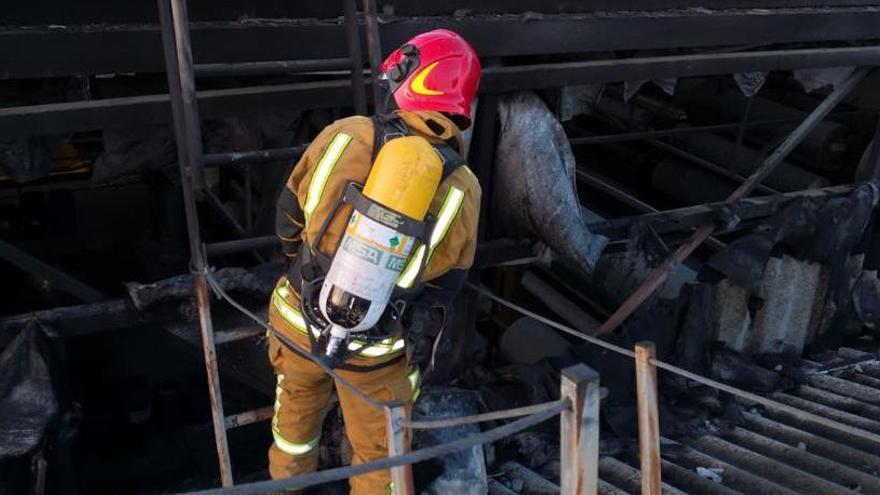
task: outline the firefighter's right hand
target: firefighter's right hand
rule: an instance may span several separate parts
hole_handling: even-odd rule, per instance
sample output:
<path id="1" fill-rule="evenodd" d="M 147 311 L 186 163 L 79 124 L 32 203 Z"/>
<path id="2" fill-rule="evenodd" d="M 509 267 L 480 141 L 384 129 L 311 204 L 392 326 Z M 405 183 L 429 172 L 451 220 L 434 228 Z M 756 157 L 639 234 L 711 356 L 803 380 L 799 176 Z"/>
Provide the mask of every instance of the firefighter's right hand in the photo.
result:
<path id="1" fill-rule="evenodd" d="M 419 304 L 415 304 L 410 306 L 407 316 L 404 322 L 406 327 L 404 336 L 406 345 L 407 360 L 411 368 L 418 368 L 423 375 L 431 372 L 435 366 L 434 357 L 437 342 L 444 326 L 446 317 L 446 309 L 442 306 L 434 306 Z"/>

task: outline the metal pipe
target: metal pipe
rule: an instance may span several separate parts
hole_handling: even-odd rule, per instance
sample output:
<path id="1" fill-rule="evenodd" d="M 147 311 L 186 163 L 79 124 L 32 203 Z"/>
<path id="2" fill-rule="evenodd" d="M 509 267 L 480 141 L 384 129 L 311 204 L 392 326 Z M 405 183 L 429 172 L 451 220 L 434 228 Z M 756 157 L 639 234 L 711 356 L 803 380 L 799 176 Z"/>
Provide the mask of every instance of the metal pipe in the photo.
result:
<path id="1" fill-rule="evenodd" d="M 365 17 L 366 33 L 370 66 L 371 70 L 374 111 L 377 115 L 385 112 L 385 100 L 382 85 L 379 80 L 381 73 L 382 53 L 380 36 L 377 17 L 377 8 L 375 0 L 363 0 L 363 8 Z"/>
<path id="2" fill-rule="evenodd" d="M 356 0 L 343 0 L 343 9 L 347 46 L 349 57 L 347 61 L 350 65 L 352 81 L 352 85 L 353 103 L 356 114 L 363 115 L 367 115 L 367 107 L 365 91 L 366 89 L 364 82 L 361 42 L 357 16 Z"/>
<path id="3" fill-rule="evenodd" d="M 206 369 L 219 467 L 223 487 L 233 485 L 233 475 L 226 433 L 212 320 L 210 312 L 210 301 L 206 276 L 206 261 L 201 238 L 194 182 L 200 180 L 194 170 L 201 169 L 202 150 L 197 110 L 195 106 L 195 93 L 185 0 L 158 0 L 166 67 L 175 125 L 178 159 L 189 239 L 191 263 L 195 271 L 195 290 L 198 306 L 202 345 Z"/>
<path id="4" fill-rule="evenodd" d="M 172 101 L 176 97 L 180 103 L 178 107 L 179 111 L 174 115 L 175 125 L 181 125 L 185 131 L 183 135 L 185 144 L 184 149 L 187 154 L 186 171 L 192 178 L 192 185 L 197 197 L 201 197 L 206 185 L 204 172 L 201 124 L 199 115 L 192 58 L 190 33 L 186 0 L 171 0 L 171 12 L 170 19 L 173 30 L 175 55 L 174 60 L 178 76 L 175 81 L 179 86 L 170 89 Z M 178 147 L 183 145 L 178 141 Z"/>
<path id="5" fill-rule="evenodd" d="M 591 336 L 600 325 L 594 317 L 582 309 L 574 302 L 559 292 L 552 286 L 528 270 L 521 279 L 521 285 L 526 291 L 545 305 L 553 312 L 560 316 L 565 321 L 579 331 Z"/>
<path id="6" fill-rule="evenodd" d="M 860 68 L 841 84 L 835 87 L 834 91 L 813 110 L 802 123 L 789 134 L 780 146 L 766 158 L 759 169 L 742 183 L 730 196 L 727 201 L 737 200 L 746 196 L 791 153 L 793 149 L 805 139 L 809 132 L 817 126 L 838 103 L 869 74 L 872 68 Z M 645 281 L 618 309 L 600 328 L 596 334 L 600 335 L 613 331 L 662 285 L 674 267 L 684 262 L 687 257 L 714 232 L 715 226 L 711 222 L 705 224 L 694 233 L 689 240 L 677 248 L 675 252 L 653 271 Z"/>
<path id="7" fill-rule="evenodd" d="M 277 247 L 279 244 L 278 236 L 272 235 L 248 238 L 206 244 L 206 252 L 209 257 L 221 256 L 226 255 L 272 247 Z"/>
<path id="8" fill-rule="evenodd" d="M 282 60 L 253 62 L 193 64 L 193 71 L 196 77 L 219 77 L 281 74 L 303 72 L 339 70 L 349 69 L 349 58 L 329 58 L 325 59 Z M 352 71 L 354 77 L 358 71 Z"/>
<path id="9" fill-rule="evenodd" d="M 239 151 L 224 153 L 208 154 L 204 156 L 204 163 L 206 167 L 217 167 L 235 165 L 252 164 L 284 160 L 295 160 L 299 158 L 306 148 L 307 144 L 294 147 L 266 149 L 267 150 Z"/>

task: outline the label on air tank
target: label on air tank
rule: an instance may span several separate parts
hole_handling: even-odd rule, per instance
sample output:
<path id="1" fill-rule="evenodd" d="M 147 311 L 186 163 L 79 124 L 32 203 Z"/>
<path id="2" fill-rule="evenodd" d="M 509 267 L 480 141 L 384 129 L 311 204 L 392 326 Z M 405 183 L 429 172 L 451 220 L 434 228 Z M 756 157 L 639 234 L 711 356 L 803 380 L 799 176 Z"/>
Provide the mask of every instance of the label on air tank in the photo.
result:
<path id="1" fill-rule="evenodd" d="M 406 265 L 407 258 L 414 244 L 414 239 L 399 233 L 354 211 L 350 220 L 326 278 L 325 282 L 342 288 L 359 297 L 383 303 L 389 296 L 399 275 Z"/>

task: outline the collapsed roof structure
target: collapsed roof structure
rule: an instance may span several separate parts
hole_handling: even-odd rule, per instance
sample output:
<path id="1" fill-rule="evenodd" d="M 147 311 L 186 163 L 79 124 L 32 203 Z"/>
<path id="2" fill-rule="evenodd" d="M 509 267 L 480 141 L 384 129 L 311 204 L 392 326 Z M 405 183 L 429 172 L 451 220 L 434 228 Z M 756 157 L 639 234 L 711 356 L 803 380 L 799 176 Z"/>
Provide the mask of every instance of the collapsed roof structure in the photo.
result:
<path id="1" fill-rule="evenodd" d="M 660 374 L 661 471 L 666 493 L 880 493 L 880 443 L 823 423 L 819 418 L 880 435 L 880 378 L 875 331 L 880 314 L 880 229 L 876 226 L 880 149 L 871 145 L 877 134 L 880 5 L 866 1 L 712 0 L 546 2 L 534 0 L 475 2 L 374 1 L 329 3 L 158 1 L 158 5 L 84 1 L 60 8 L 54 0 L 9 5 L 0 28 L 0 255 L 6 297 L 0 305 L 0 488 L 16 493 L 177 492 L 263 479 L 273 383 L 260 341 L 265 330 L 226 302 L 212 299 L 212 284 L 260 314 L 282 268 L 272 227 L 276 195 L 293 163 L 320 127 L 343 115 L 381 110 L 385 97 L 371 78 L 382 54 L 418 32 L 437 27 L 453 28 L 471 42 L 484 60 L 484 74 L 468 159 L 484 190 L 477 262 L 441 351 L 454 366 L 425 390 L 416 412 L 429 419 L 558 400 L 560 369 L 583 362 L 599 372 L 603 388 L 598 469 L 601 493 L 634 493 L 640 490 L 633 360 L 614 355 L 488 297 L 484 291 L 566 325 L 570 330 L 627 348 L 644 339 L 656 343 L 657 360 L 774 401 L 770 405 L 744 400 L 666 372 Z M 417 485 L 430 493 L 558 493 L 562 476 L 557 429 L 542 425 L 438 464 L 416 465 Z M 347 450 L 339 418 L 330 416 L 323 465 L 346 464 Z M 449 436 L 424 434 L 415 445 L 445 443 Z M 452 437 L 480 431 L 473 424 Z"/>

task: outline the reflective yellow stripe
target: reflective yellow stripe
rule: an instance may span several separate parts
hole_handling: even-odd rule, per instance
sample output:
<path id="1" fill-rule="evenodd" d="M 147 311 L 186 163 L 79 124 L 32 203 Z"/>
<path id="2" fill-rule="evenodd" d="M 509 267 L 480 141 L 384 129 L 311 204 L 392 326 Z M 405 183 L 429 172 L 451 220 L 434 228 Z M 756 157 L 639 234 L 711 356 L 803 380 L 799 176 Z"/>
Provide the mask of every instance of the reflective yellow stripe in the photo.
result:
<path id="1" fill-rule="evenodd" d="M 320 201 L 327 183 L 338 161 L 349 144 L 352 140 L 352 137 L 344 133 L 338 133 L 331 141 L 318 162 L 312 175 L 310 181 L 304 208 L 304 212 L 307 224 L 318 205 Z"/>
<path id="2" fill-rule="evenodd" d="M 429 240 L 426 265 L 431 259 L 435 251 L 447 235 L 462 206 L 465 195 L 463 191 L 453 186 L 449 188 L 440 209 Z M 398 279 L 397 285 L 404 288 L 410 288 L 414 284 L 426 252 L 425 246 L 421 244 L 410 258 L 405 269 Z"/>
<path id="3" fill-rule="evenodd" d="M 284 378 L 283 374 L 277 375 L 276 394 L 276 398 L 274 406 L 274 413 L 272 423 L 272 432 L 275 444 L 281 451 L 293 456 L 302 455 L 306 454 L 313 450 L 320 442 L 320 434 L 316 437 L 308 442 L 304 443 L 298 443 L 290 442 L 282 436 L 278 427 L 279 415 L 281 404 L 281 396 L 283 392 L 281 385 Z"/>
<path id="4" fill-rule="evenodd" d="M 414 403 L 416 401 L 420 393 L 420 382 L 419 384 L 420 377 L 420 373 L 418 368 L 414 368 L 412 372 L 409 373 L 407 377 L 410 383 L 412 392 L 412 399 Z"/>
<path id="5" fill-rule="evenodd" d="M 293 327 L 302 333 L 306 335 L 306 326 L 305 321 L 300 311 L 289 303 L 286 298 L 289 293 L 289 289 L 286 284 L 275 289 L 272 300 L 274 306 L 284 320 Z M 313 334 L 317 337 L 320 333 L 316 330 L 313 330 Z"/>
<path id="6" fill-rule="evenodd" d="M 367 357 L 379 357 L 397 352 L 403 349 L 405 345 L 405 341 L 401 338 L 396 340 L 391 344 L 384 344 L 380 343 L 367 347 L 360 351 L 360 355 Z M 356 351 L 363 346 L 363 341 L 354 341 L 347 347 L 352 351 Z"/>
<path id="7" fill-rule="evenodd" d="M 291 305 L 286 299 L 290 292 L 290 288 L 285 284 L 275 289 L 272 299 L 274 306 L 284 320 L 294 328 L 304 334 L 306 334 L 306 326 L 305 321 L 300 310 Z M 355 353 L 362 348 L 360 354 L 366 357 L 379 357 L 398 352 L 404 348 L 405 342 L 402 338 L 398 339 L 388 338 L 377 344 L 363 348 L 367 344 L 363 341 L 357 339 L 348 344 L 348 349 Z M 317 329 L 313 329 L 313 334 L 317 339 L 320 335 Z"/>

